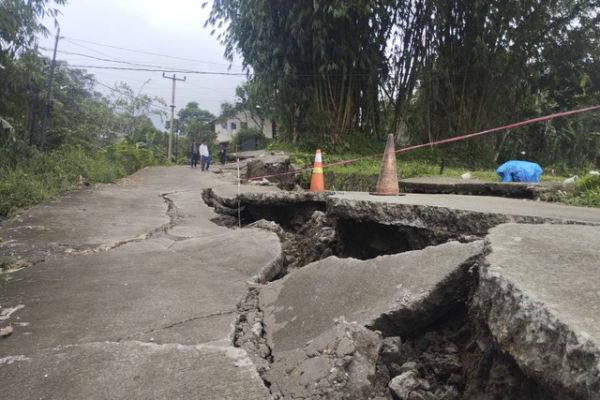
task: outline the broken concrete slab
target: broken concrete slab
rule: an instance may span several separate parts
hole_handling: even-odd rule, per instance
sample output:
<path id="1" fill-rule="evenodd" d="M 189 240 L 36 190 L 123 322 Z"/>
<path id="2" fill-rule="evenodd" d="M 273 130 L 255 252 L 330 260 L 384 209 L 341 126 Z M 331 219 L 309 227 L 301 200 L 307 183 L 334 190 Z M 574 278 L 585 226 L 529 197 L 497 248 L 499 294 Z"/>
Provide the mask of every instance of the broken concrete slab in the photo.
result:
<path id="1" fill-rule="evenodd" d="M 279 175 L 266 178 L 267 181 L 272 183 L 283 189 L 292 190 L 298 187 L 302 182 L 302 178 L 301 174 L 290 174 L 288 173 L 299 168 L 291 163 L 289 156 L 283 152 L 270 152 L 261 154 L 257 158 L 247 162 L 246 166 L 246 170 L 242 177 L 247 179 L 272 175 Z"/>
<path id="2" fill-rule="evenodd" d="M 410 194 L 406 196 L 392 197 L 373 196 L 362 193 L 342 193 L 327 197 L 327 214 L 333 217 L 359 222 L 372 221 L 380 224 L 425 230 L 442 239 L 469 235 L 484 236 L 490 228 L 502 223 L 512 222 L 529 223 L 571 223 L 600 225 L 600 210 L 595 208 L 577 207 L 543 202 L 492 197 L 482 197 L 451 195 L 434 195 Z"/>
<path id="3" fill-rule="evenodd" d="M 158 344 L 127 341 L 122 343 L 110 342 L 94 342 L 77 345 L 61 346 L 26 356 L 13 356 L 10 360 L 0 357 L 0 397 L 6 399 L 27 399 L 58 398 L 67 400 L 94 399 L 203 399 L 220 400 L 225 399 L 236 400 L 240 399 L 267 400 L 271 397 L 244 350 L 231 347 L 206 344 L 202 345 Z"/>
<path id="4" fill-rule="evenodd" d="M 355 400 L 369 399 L 381 394 L 381 388 L 376 386 L 376 365 L 381 345 L 381 337 L 378 333 L 371 331 L 356 323 L 349 323 L 340 317 L 332 327 L 300 348 L 279 353 L 271 367 L 262 377 L 271 383 L 271 392 L 276 396 L 282 396 L 287 399 L 300 398 L 317 398 Z"/>
<path id="5" fill-rule="evenodd" d="M 363 261 L 354 259 L 342 259 L 332 257 L 310 264 L 278 281 L 272 282 L 260 290 L 260 308 L 265 314 L 264 320 L 269 344 L 277 359 L 277 353 L 299 348 L 331 327 L 335 318 L 343 317 L 351 321 L 380 330 L 387 334 L 390 330 L 400 334 L 428 324 L 448 310 L 456 302 L 464 299 L 468 289 L 469 271 L 477 262 L 483 251 L 483 243 L 479 241 L 467 244 L 453 242 L 420 250 Z"/>
<path id="6" fill-rule="evenodd" d="M 243 230 L 227 230 L 223 233 L 207 237 L 206 236 L 175 242 L 169 249 L 179 254 L 183 254 L 194 259 L 203 264 L 209 264 L 211 269 L 219 270 L 228 269 L 239 272 L 247 279 L 262 279 L 262 283 L 266 281 L 264 277 L 273 266 L 280 264 L 282 251 L 280 242 L 276 234 L 260 229 L 245 229 Z M 243 258 L 237 249 L 243 249 Z"/>
<path id="7" fill-rule="evenodd" d="M 240 208 L 239 212 L 243 222 L 265 219 L 276 221 L 285 228 L 291 230 L 300 230 L 311 217 L 314 211 L 325 211 L 326 206 L 325 199 L 332 194 L 324 192 L 287 192 L 264 189 L 260 191 L 255 190 L 235 195 L 229 188 L 220 187 L 203 191 L 203 197 L 206 203 L 215 208 L 218 212 L 236 217 L 238 216 L 238 204 Z M 258 186 L 248 186 L 254 189 Z"/>
<path id="8" fill-rule="evenodd" d="M 568 189 L 562 182 L 549 181 L 545 181 L 537 183 L 521 182 L 503 182 L 472 179 L 467 180 L 455 178 L 439 177 L 420 177 L 403 179 L 399 181 L 400 191 L 407 193 L 450 194 L 487 196 L 498 196 L 516 198 L 536 199 L 549 194 Z"/>
<path id="9" fill-rule="evenodd" d="M 344 204 L 340 201 L 366 201 L 376 204 L 383 205 L 388 204 L 392 207 L 408 206 L 444 208 L 482 214 L 499 215 L 504 215 L 515 220 L 520 217 L 531 217 L 532 221 L 539 220 L 546 220 L 553 223 L 575 223 L 600 225 L 600 212 L 598 208 L 578 207 L 555 203 L 551 203 L 522 199 L 513 199 L 498 197 L 482 196 L 443 195 L 409 194 L 405 196 L 391 197 L 374 196 L 366 193 L 346 192 L 328 197 L 329 202 L 328 207 L 335 208 Z M 529 222 L 527 219 L 522 222 Z"/>
<path id="10" fill-rule="evenodd" d="M 491 250 L 485 261 L 488 266 L 480 267 L 480 283 L 475 300 L 485 323 L 502 350 L 511 355 L 522 370 L 556 393 L 557 398 L 565 398 L 600 399 L 600 264 L 598 256 L 600 245 L 599 227 L 567 225 L 540 225 L 506 224 L 492 229 L 487 237 Z"/>
<path id="11" fill-rule="evenodd" d="M 272 363 L 262 377 L 271 383 L 271 391 L 286 398 L 368 399 L 386 395 L 389 377 L 386 372 L 378 371 L 379 350 L 383 344 L 378 330 L 385 335 L 413 333 L 432 323 L 458 304 L 465 302 L 474 284 L 475 271 L 484 251 L 483 241 L 464 244 L 453 242 L 421 250 L 386 256 L 364 261 L 331 257 L 310 264 L 278 280 L 260 288 L 258 309 L 261 313 Z"/>

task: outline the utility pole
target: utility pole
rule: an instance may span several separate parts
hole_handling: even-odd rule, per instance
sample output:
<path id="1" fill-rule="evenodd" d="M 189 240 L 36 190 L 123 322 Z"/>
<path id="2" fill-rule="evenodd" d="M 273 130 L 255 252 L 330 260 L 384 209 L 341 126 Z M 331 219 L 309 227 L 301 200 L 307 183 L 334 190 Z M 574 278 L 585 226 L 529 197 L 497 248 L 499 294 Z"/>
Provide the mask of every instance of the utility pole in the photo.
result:
<path id="1" fill-rule="evenodd" d="M 170 131 L 168 145 L 168 162 L 170 163 L 172 159 L 172 145 L 174 128 L 174 124 L 175 94 L 176 81 L 185 81 L 186 77 L 184 75 L 183 79 L 178 79 L 175 74 L 171 77 L 166 75 L 163 71 L 162 77 L 168 79 L 172 79 L 172 95 L 171 110 Z"/>
<path id="2" fill-rule="evenodd" d="M 56 56 L 58 43 L 60 35 L 60 27 L 57 30 L 54 49 L 52 62 L 49 76 L 48 80 L 47 93 L 44 113 L 42 123 L 40 139 L 40 150 L 44 151 L 43 150 L 45 143 L 45 136 L 47 121 L 47 119 L 51 105 L 51 94 L 52 84 L 55 66 Z"/>

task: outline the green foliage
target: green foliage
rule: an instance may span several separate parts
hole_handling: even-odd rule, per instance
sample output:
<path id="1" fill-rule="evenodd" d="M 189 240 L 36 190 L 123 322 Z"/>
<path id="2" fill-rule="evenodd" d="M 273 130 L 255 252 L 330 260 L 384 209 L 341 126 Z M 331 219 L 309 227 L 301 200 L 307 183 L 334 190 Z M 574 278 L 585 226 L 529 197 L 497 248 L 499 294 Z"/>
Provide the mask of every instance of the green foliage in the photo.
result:
<path id="1" fill-rule="evenodd" d="M 158 163 L 151 151 L 136 148 L 121 142 L 91 156 L 80 146 L 64 146 L 49 153 L 34 152 L 29 159 L 22 161 L 16 168 L 12 169 L 5 165 L 0 165 L 0 216 L 6 216 L 16 208 L 24 207 L 39 203 L 60 193 L 73 188 L 81 181 L 106 183 L 113 182 L 146 166 Z"/>
<path id="2" fill-rule="evenodd" d="M 600 176 L 594 175 L 586 175 L 576 183 L 576 192 L 567 198 L 566 202 L 573 205 L 593 207 L 600 207 Z"/>
<path id="3" fill-rule="evenodd" d="M 256 128 L 241 128 L 236 134 L 233 139 L 233 142 L 238 145 L 240 145 L 248 140 L 254 139 L 256 140 L 257 148 L 263 148 L 267 145 L 267 140 L 263 132 Z"/>
<path id="4" fill-rule="evenodd" d="M 328 0 L 316 2 L 216 0 L 208 22 L 217 28 L 228 26 L 220 35 L 229 58 L 239 49 L 253 76 L 248 84 L 238 90 L 238 98 L 252 110 L 258 106 L 268 116 L 276 121 L 283 139 L 298 145 L 303 150 L 318 148 L 334 151 L 361 152 L 351 143 L 353 134 L 381 140 L 386 132 L 397 133 L 414 145 L 471 133 L 556 112 L 597 104 L 600 97 L 600 16 L 596 0 L 552 0 L 544 2 L 526 0 L 454 2 L 438 0 L 378 0 L 369 2 Z M 523 156 L 528 160 L 544 164 L 566 163 L 570 169 L 589 162 L 597 163 L 600 157 L 599 119 L 596 112 L 512 129 L 446 145 L 443 150 L 445 160 L 461 160 L 487 167 Z"/>
<path id="5" fill-rule="evenodd" d="M 200 109 L 198 102 L 189 102 L 185 107 L 179 110 L 177 114 L 178 118 L 176 118 L 174 122 L 175 130 L 180 130 L 184 135 L 188 134 L 189 127 L 193 123 L 199 123 L 203 125 L 210 126 L 210 123 L 216 118 L 213 114 L 206 110 Z M 166 121 L 166 129 L 170 129 L 170 121 Z"/>
<path id="6" fill-rule="evenodd" d="M 64 5 L 67 0 L 30 0 L 26 2 L 21 0 L 2 0 L 0 3 L 0 53 L 6 53 L 12 57 L 24 49 L 32 47 L 36 41 L 36 34 L 42 34 L 47 35 L 48 31 L 38 19 L 46 15 L 55 18 L 59 12 L 56 8 L 52 7 L 51 4 Z M 2 59 L 0 56 L 0 63 Z"/>
<path id="7" fill-rule="evenodd" d="M 334 144 L 356 129 L 370 135 L 376 135 L 378 130 L 378 83 L 386 74 L 385 47 L 391 28 L 392 1 L 382 0 L 370 2 L 333 0 L 314 2 L 302 2 L 287 0 L 259 0 L 243 2 L 232 0 L 215 0 L 208 23 L 216 27 L 227 26 L 227 30 L 220 35 L 226 47 L 226 56 L 231 59 L 236 51 L 241 52 L 246 65 L 253 73 L 251 97 L 260 92 L 260 99 L 256 101 L 268 115 L 276 118 L 282 134 L 294 143 L 300 139 L 329 137 Z"/>

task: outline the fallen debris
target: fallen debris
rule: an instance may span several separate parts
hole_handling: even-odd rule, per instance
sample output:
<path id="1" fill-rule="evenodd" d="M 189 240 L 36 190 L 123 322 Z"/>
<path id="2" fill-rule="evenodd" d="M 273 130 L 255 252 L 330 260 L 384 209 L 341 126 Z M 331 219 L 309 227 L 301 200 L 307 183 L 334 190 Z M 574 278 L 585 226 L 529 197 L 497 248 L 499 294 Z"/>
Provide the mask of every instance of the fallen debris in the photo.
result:
<path id="1" fill-rule="evenodd" d="M 356 323 L 349 323 L 343 317 L 334 321 L 334 326 L 299 348 L 277 354 L 271 367 L 262 378 L 271 383 L 271 392 L 275 398 L 322 398 L 334 400 L 358 400 L 369 399 L 385 394 L 383 385 L 377 385 L 376 372 L 376 365 L 381 345 L 381 335 L 371 331 Z"/>
<path id="2" fill-rule="evenodd" d="M 13 327 L 10 325 L 9 325 L 1 329 L 0 330 L 0 337 L 6 337 L 10 336 L 13 332 Z"/>

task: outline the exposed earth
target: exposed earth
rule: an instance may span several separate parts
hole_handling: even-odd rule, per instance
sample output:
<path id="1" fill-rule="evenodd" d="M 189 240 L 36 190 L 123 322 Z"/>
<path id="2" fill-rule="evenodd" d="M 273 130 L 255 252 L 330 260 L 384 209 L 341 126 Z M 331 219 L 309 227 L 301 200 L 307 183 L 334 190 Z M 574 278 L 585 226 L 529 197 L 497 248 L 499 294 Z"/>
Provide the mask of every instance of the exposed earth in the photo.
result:
<path id="1" fill-rule="evenodd" d="M 0 398 L 16 399 L 600 399 L 600 210 L 501 197 L 411 193 L 401 197 L 383 197 L 360 193 L 283 191 L 273 186 L 245 184 L 238 189 L 235 163 L 206 172 L 182 166 L 146 168 L 114 185 L 99 185 L 74 191 L 20 213 L 0 226 Z M 292 168 L 284 155 L 256 153 L 242 162 L 242 174 L 258 175 Z M 291 190 L 299 183 L 292 177 L 278 182 Z"/>

